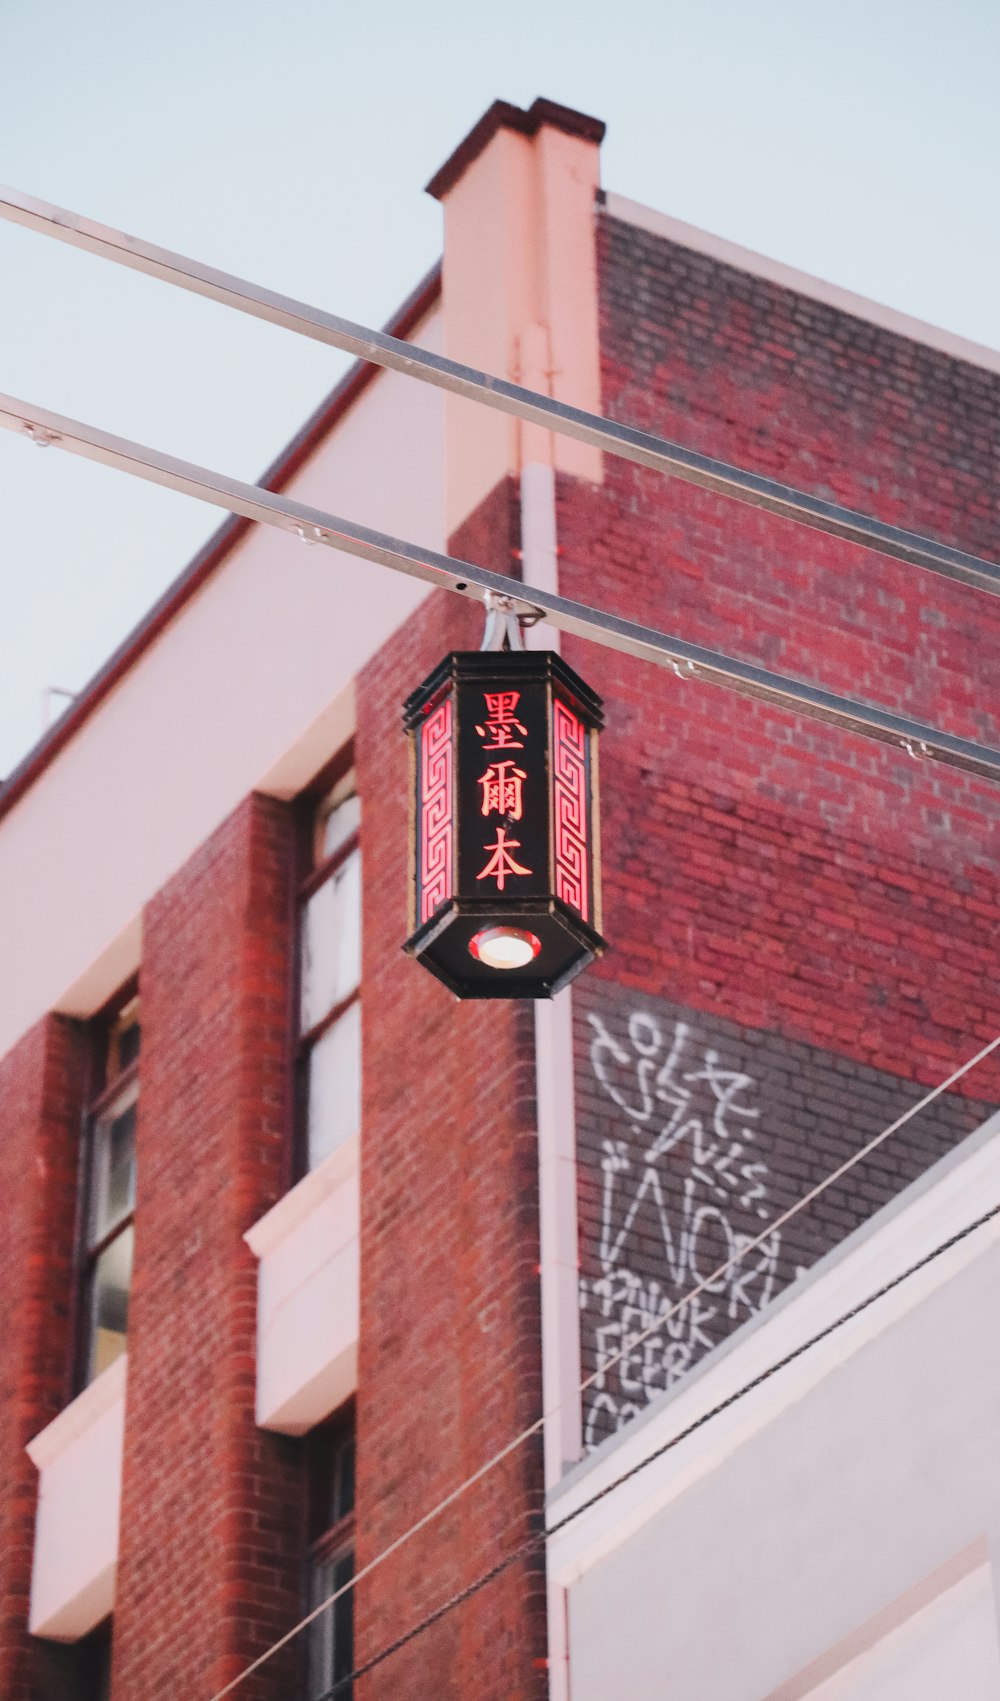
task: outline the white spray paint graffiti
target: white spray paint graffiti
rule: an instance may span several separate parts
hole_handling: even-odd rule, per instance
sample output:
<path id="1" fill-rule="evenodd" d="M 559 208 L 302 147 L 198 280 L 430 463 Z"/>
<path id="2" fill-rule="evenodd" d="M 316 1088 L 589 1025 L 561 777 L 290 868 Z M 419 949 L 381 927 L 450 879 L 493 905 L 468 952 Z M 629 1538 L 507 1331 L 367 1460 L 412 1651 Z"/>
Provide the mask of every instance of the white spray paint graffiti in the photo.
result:
<path id="1" fill-rule="evenodd" d="M 698 1358 L 741 1321 L 766 1305 L 774 1285 L 781 1238 L 777 1232 L 672 1316 L 666 1316 L 678 1299 L 725 1261 L 743 1254 L 773 1213 L 768 1203 L 768 1167 L 753 1152 L 761 1114 L 752 1097 L 756 1082 L 744 1072 L 725 1068 L 715 1048 L 698 1048 L 688 1024 L 678 1020 L 667 1037 L 655 1016 L 636 1010 L 627 1018 L 628 1046 L 619 1041 L 596 1013 L 587 1015 L 592 1031 L 590 1058 L 597 1081 L 627 1120 L 628 1138 L 603 1140 L 600 1277 L 580 1280 L 584 1356 L 598 1371 L 587 1402 L 585 1441 L 590 1448 L 637 1413 L 655 1395 L 675 1384 Z M 638 1256 L 636 1222 L 654 1226 L 654 1241 Z M 662 1271 L 660 1280 L 649 1276 L 650 1264 Z M 667 1154 L 671 1179 L 665 1188 Z M 641 1261 L 646 1275 L 631 1267 Z"/>

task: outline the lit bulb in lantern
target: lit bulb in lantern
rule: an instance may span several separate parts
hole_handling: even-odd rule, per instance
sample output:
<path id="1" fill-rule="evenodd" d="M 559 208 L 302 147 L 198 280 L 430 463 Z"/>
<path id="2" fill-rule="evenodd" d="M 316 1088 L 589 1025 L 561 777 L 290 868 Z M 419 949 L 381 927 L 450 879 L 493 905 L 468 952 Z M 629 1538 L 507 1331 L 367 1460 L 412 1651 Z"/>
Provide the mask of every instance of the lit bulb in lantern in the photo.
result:
<path id="1" fill-rule="evenodd" d="M 503 970 L 522 968 L 532 961 L 541 950 L 541 943 L 534 934 L 507 926 L 494 926 L 478 932 L 469 942 L 469 952 L 478 960 L 490 967 Z"/>

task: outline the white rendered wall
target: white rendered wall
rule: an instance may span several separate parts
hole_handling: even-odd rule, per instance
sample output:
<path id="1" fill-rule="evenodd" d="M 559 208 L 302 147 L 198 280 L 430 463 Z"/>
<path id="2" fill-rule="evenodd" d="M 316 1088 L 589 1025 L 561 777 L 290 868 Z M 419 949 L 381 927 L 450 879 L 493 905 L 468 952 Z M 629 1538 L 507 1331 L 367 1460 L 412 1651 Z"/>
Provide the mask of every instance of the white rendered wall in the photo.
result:
<path id="1" fill-rule="evenodd" d="M 1000 1228 L 995 1220 L 661 1457 L 578 1519 L 551 1542 L 551 1575 L 567 1593 L 572 1701 L 658 1701 L 669 1689 L 670 1701 L 872 1701 L 895 1692 L 923 1637 L 927 1662 L 939 1662 L 949 1641 L 968 1664 L 970 1686 L 926 1691 L 946 1701 L 1000 1694 L 994 1584 L 986 1609 L 982 1585 L 914 1622 L 893 1644 L 892 1605 L 921 1594 L 930 1578 L 968 1552 L 993 1553 L 1000 1538 L 1000 1478 L 995 1467 L 1000 1418 L 1000 1356 L 994 1348 L 1000 1290 Z M 993 1121 L 839 1248 L 759 1320 L 707 1358 L 700 1370 L 595 1454 L 550 1501 L 552 1523 L 652 1452 L 703 1412 L 1000 1199 L 1000 1119 Z M 861 1643 L 849 1688 L 820 1688 L 838 1674 L 847 1685 L 853 1643 Z M 890 1627 L 875 1645 L 861 1632 L 881 1615 Z"/>
<path id="2" fill-rule="evenodd" d="M 303 1434 L 341 1405 L 356 1390 L 359 1325 L 360 1220 L 359 1138 L 356 1134 L 305 1177 L 247 1232 L 245 1238 L 259 1260 L 256 1418 L 260 1426 L 293 1435 Z"/>
<path id="3" fill-rule="evenodd" d="M 29 1444 L 28 1453 L 40 1471 L 28 1630 L 35 1635 L 62 1641 L 76 1641 L 98 1625 L 113 1609 L 117 1558 L 125 1409 L 126 1357 L 122 1355 Z"/>
<path id="4" fill-rule="evenodd" d="M 358 670 L 429 592 L 426 585 L 323 547 L 309 547 L 271 528 L 255 526 L 0 823 L 0 960 L 7 971 L 0 978 L 0 1057 L 49 1008 L 83 1016 L 92 1013 L 139 962 L 139 919 L 143 906 L 253 788 L 291 797 L 353 729 L 352 681 Z M 308 503 L 438 550 L 443 549 L 443 394 L 398 374 L 378 374 L 287 489 Z M 434 309 L 412 340 L 436 350 L 440 345 L 440 312 Z"/>
<path id="5" fill-rule="evenodd" d="M 957 1582 L 809 1692 L 808 1701 L 960 1701 L 995 1701 L 1000 1692 L 1000 1649 L 998 1645 L 993 1575 L 988 1562 Z"/>

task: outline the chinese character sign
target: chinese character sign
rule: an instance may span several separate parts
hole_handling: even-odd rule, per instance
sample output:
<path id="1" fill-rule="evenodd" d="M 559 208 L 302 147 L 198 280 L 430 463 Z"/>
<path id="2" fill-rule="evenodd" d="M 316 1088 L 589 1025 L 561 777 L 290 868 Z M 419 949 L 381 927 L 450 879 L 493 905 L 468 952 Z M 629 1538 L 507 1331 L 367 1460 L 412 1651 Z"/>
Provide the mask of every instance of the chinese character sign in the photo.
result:
<path id="1" fill-rule="evenodd" d="M 543 677 L 526 677 L 506 688 L 496 680 L 462 681 L 457 700 L 461 710 L 458 731 L 458 840 L 462 887 L 480 899 L 496 895 L 521 899 L 548 889 L 547 682 Z M 485 653 L 494 669 L 512 659 L 502 651 Z"/>
<path id="2" fill-rule="evenodd" d="M 599 700 L 553 651 L 451 654 L 408 701 L 404 719 L 413 749 L 411 936 L 406 948 L 461 996 L 549 996 L 605 947 L 598 931 L 596 741 L 601 722 Z"/>
<path id="3" fill-rule="evenodd" d="M 489 751 L 501 749 L 524 749 L 523 741 L 527 736 L 527 729 L 515 715 L 521 694 L 515 690 L 494 692 L 484 691 L 483 696 L 486 709 L 484 716 L 485 725 L 477 724 L 476 731 L 484 741 L 483 748 Z"/>

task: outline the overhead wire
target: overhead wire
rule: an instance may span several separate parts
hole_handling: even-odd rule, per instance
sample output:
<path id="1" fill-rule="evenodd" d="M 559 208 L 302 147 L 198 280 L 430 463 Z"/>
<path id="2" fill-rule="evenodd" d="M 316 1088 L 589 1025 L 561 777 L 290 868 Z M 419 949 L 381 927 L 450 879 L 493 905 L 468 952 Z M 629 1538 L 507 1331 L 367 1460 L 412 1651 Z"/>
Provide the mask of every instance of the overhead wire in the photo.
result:
<path id="1" fill-rule="evenodd" d="M 27 433 L 40 446 L 53 446 L 193 497 L 314 544 L 319 544 L 479 601 L 489 593 L 511 599 L 515 612 L 542 618 L 556 629 L 672 671 L 683 681 L 695 679 L 724 687 L 740 696 L 804 716 L 990 780 L 1000 780 L 1000 750 L 945 731 L 892 710 L 840 694 L 543 589 L 373 529 L 303 503 L 285 493 L 244 482 L 14 398 L 0 394 L 0 427 Z"/>
<path id="2" fill-rule="evenodd" d="M 1000 594 L 1000 566 L 956 547 L 886 523 L 473 368 L 395 336 L 349 321 L 12 189 L 0 188 L 0 217 L 409 376 L 623 458 L 987 592 Z M 37 444 L 58 446 L 228 510 L 463 593 L 510 592 L 511 581 L 305 505 L 263 486 L 250 485 L 7 396 L 0 398 L 0 425 L 27 433 Z M 692 677 L 696 673 L 739 694 L 785 708 L 990 779 L 1000 779 L 1000 752 L 867 703 L 859 702 L 534 588 L 527 605 L 555 626 Z"/>
<path id="3" fill-rule="evenodd" d="M 982 590 L 1000 594 L 1000 567 L 969 553 L 866 516 L 460 364 L 382 332 L 375 332 L 11 190 L 0 191 L 0 216 L 380 364 L 624 458 Z M 308 541 L 324 542 L 441 583 L 442 567 L 457 590 L 457 570 L 481 589 L 511 592 L 511 581 L 364 531 L 265 491 L 232 481 L 3 397 L 0 422 L 29 431 L 38 443 L 60 442 L 129 471 L 216 502 L 257 519 L 296 530 Z M 719 655 L 526 587 L 526 593 L 561 630 L 576 630 L 630 653 L 670 665 L 698 669 L 734 690 L 843 725 L 856 716 L 854 730 L 995 778 L 1000 770 L 1000 753 Z M 582 1382 L 581 1392 L 799 1213 L 1000 1044 L 999 1036 L 802 1198 Z M 560 1401 L 479 1469 L 227 1685 L 212 1700 L 219 1701 L 337 1599 L 436 1518 L 532 1435 L 560 1408 Z"/>
<path id="4" fill-rule="evenodd" d="M 583 1379 L 575 1393 L 583 1393 L 700 1295 L 710 1288 L 908 1123 L 1000 1047 L 1000 1033 L 866 1143 L 753 1238 L 713 1270 L 643 1330 L 629 1336 L 628 1341 Z M 565 1397 L 551 1404 L 532 1424 L 522 1430 L 354 1574 L 352 1578 L 329 1595 L 212 1696 L 210 1701 L 221 1701 L 346 1594 L 436 1520 L 503 1461 L 540 1432 L 565 1404 Z"/>
<path id="5" fill-rule="evenodd" d="M 486 1586 L 510 1566 L 547 1544 L 553 1537 L 709 1423 L 912 1277 L 1000 1215 L 1000 1202 L 955 1233 L 795 1347 L 705 1411 L 679 1431 L 545 1529 L 534 1534 L 376 1654 L 336 1682 L 312 1701 L 335 1701 L 348 1684 L 364 1676 Z"/>
<path id="6" fill-rule="evenodd" d="M 356 323 L 25 194 L 0 185 L 0 217 L 42 234 L 345 352 L 643 466 L 774 513 L 820 531 L 995 594 L 1000 594 L 1000 566 L 959 549 L 886 523 L 620 423 L 476 369 L 395 336 Z"/>

